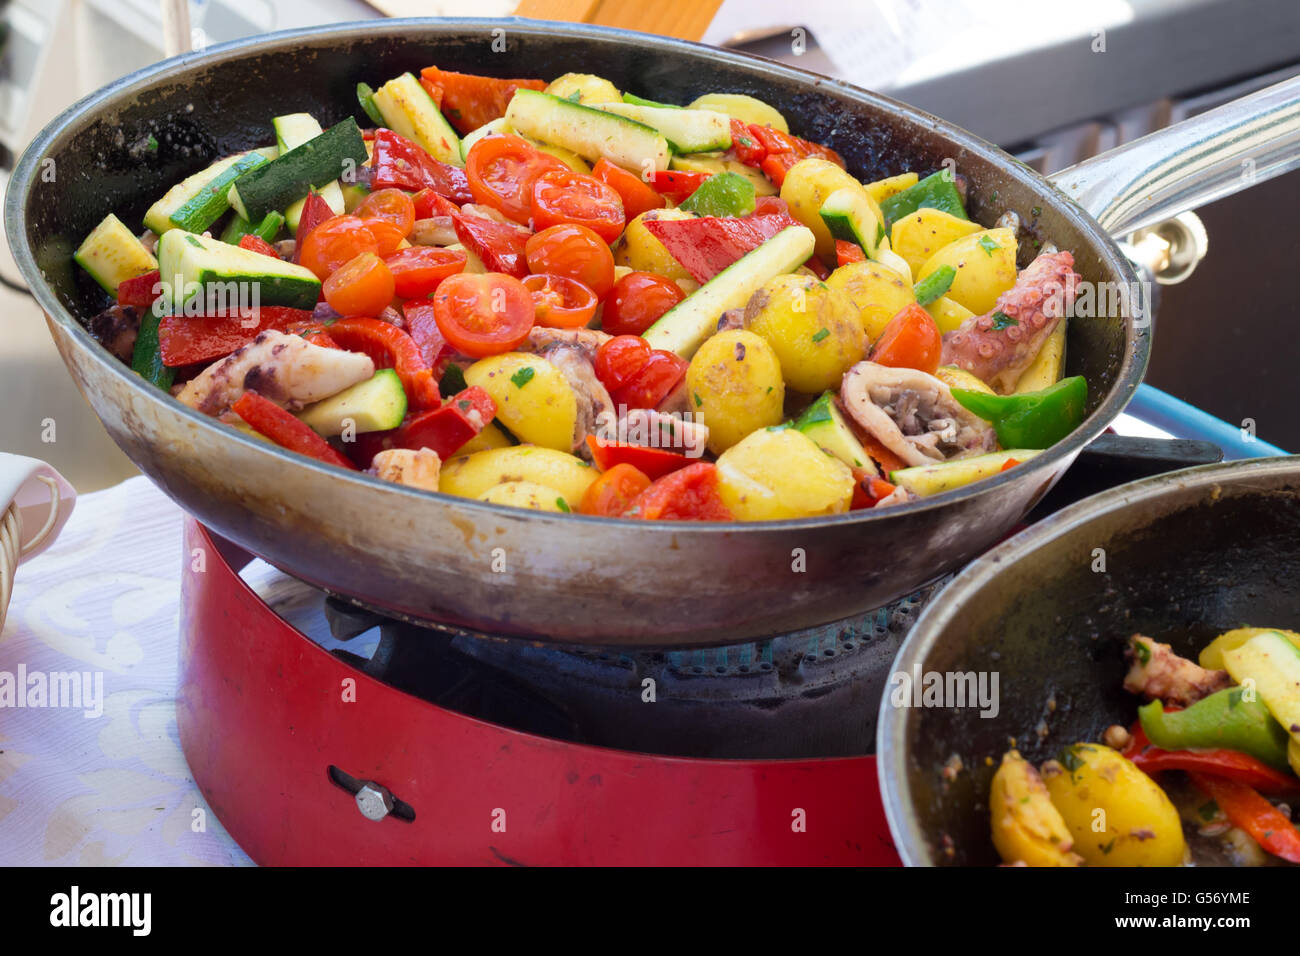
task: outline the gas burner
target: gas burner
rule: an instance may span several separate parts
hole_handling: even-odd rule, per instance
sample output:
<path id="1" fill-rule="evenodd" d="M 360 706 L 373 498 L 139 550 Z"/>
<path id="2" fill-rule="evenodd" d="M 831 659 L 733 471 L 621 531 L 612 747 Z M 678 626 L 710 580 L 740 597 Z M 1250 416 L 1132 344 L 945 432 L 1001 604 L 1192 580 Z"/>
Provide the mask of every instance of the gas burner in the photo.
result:
<path id="1" fill-rule="evenodd" d="M 240 574 L 277 614 L 336 658 L 405 693 L 471 717 L 561 741 L 678 757 L 769 759 L 846 756 L 870 753 L 874 745 L 876 705 L 884 688 L 890 664 L 911 625 L 941 581 L 888 606 L 847 620 L 751 642 L 688 650 L 553 646 L 448 627 L 425 627 L 391 619 L 340 601 L 255 559 Z"/>

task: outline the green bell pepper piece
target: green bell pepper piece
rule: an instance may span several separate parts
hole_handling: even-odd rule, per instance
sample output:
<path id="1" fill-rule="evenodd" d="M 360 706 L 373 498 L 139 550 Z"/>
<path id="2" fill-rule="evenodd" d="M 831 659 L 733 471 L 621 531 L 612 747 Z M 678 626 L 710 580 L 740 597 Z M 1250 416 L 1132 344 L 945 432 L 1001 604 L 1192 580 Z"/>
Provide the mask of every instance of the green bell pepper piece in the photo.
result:
<path id="1" fill-rule="evenodd" d="M 980 391 L 956 388 L 951 391 L 957 402 L 976 415 L 991 423 L 1002 448 L 1044 449 L 1068 435 L 1085 417 L 1087 393 L 1086 380 L 1081 376 L 1072 376 L 1042 390 L 1008 395 L 995 395 Z"/>
<path id="2" fill-rule="evenodd" d="M 882 213 L 891 224 L 921 208 L 935 208 L 964 220 L 969 219 L 952 176 L 946 168 L 921 180 L 914 185 L 888 198 L 880 204 Z"/>
<path id="3" fill-rule="evenodd" d="M 940 266 L 934 271 L 914 285 L 914 296 L 918 305 L 925 306 L 946 294 L 955 279 L 956 271 L 953 266 L 944 264 Z"/>
<path id="4" fill-rule="evenodd" d="M 1153 745 L 1163 750 L 1210 749 L 1228 749 L 1248 754 L 1285 773 L 1289 768 L 1287 753 L 1289 734 L 1272 716 L 1267 707 L 1259 700 L 1246 700 L 1242 687 L 1233 687 L 1216 692 L 1180 711 L 1165 712 L 1161 701 L 1154 700 L 1138 709 L 1141 726 Z"/>
<path id="5" fill-rule="evenodd" d="M 131 365 L 132 369 L 152 384 L 166 391 L 170 389 L 175 377 L 174 370 L 163 364 L 159 344 L 159 316 L 150 308 L 142 316 L 133 352 Z"/>
<path id="6" fill-rule="evenodd" d="M 756 206 L 756 195 L 753 183 L 746 177 L 733 172 L 724 172 L 709 177 L 678 207 L 701 216 L 726 217 L 740 217 L 752 213 Z"/>

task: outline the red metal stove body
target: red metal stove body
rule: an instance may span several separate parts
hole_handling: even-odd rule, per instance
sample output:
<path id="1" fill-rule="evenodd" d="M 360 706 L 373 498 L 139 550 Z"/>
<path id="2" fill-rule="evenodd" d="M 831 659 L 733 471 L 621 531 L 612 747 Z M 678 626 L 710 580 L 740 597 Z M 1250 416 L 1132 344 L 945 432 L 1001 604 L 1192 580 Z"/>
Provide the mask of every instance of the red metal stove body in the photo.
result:
<path id="1" fill-rule="evenodd" d="M 186 562 L 181 612 L 181 684 L 178 697 L 179 737 L 196 781 L 219 820 L 256 862 L 272 865 L 440 864 L 615 865 L 893 865 L 898 862 L 881 807 L 874 757 L 796 760 L 697 760 L 633 753 L 556 741 L 473 719 L 400 692 L 343 663 L 283 621 L 247 586 L 204 528 L 187 518 L 185 554 L 204 557 Z M 378 782 L 414 810 L 414 820 L 364 818 L 353 796 L 330 779 L 331 765 L 357 779 Z"/>

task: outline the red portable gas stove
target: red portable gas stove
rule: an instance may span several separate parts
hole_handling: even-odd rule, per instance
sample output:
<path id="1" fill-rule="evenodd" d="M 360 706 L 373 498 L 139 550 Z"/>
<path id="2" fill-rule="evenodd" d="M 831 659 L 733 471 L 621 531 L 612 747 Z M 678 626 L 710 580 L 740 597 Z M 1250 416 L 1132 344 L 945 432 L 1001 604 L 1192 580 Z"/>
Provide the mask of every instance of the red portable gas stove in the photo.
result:
<path id="1" fill-rule="evenodd" d="M 933 587 L 859 618 L 743 644 L 692 650 L 570 647 L 404 623 L 355 607 L 281 573 L 190 520 L 186 532 L 178 725 L 182 745 L 197 784 L 225 827 L 250 856 L 261 864 L 876 864 L 897 864 L 877 787 L 874 741 L 877 710 L 897 648 Z M 1120 481 L 1221 458 L 1218 447 L 1202 441 L 1164 442 L 1104 435 L 1087 450 L 1029 520 Z"/>
<path id="2" fill-rule="evenodd" d="M 181 743 L 197 783 L 224 826 L 255 861 L 264 864 L 896 864 L 882 809 L 872 751 L 878 701 L 890 662 L 920 604 L 916 597 L 856 620 L 754 643 L 703 650 L 637 652 L 568 648 L 407 625 L 343 604 L 263 564 L 189 519 L 181 616 L 181 678 L 177 712 Z M 263 596 L 245 580 L 260 567 Z"/>

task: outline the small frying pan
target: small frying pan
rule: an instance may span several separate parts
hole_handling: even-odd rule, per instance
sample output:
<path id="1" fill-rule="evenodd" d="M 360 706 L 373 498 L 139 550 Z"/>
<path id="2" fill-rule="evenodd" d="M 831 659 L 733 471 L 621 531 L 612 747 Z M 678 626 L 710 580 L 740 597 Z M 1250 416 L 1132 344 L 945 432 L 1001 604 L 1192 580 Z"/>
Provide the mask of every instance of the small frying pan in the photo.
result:
<path id="1" fill-rule="evenodd" d="M 1300 612 L 1300 457 L 1283 457 L 1203 466 L 1141 480 L 1079 502 L 1003 543 L 966 567 L 924 611 L 894 662 L 894 674 L 975 672 L 998 676 L 997 716 L 981 717 L 978 707 L 895 707 L 887 690 L 881 704 L 876 745 L 884 803 L 896 847 L 908 865 L 992 865 L 1000 862 L 990 839 L 988 792 L 993 774 L 1012 737 L 1026 758 L 1037 764 L 1074 742 L 1097 740 L 1108 725 L 1133 723 L 1138 699 L 1122 690 L 1124 642 L 1136 631 L 1173 645 L 1174 651 L 1190 658 L 1222 631 L 1243 626 L 1297 627 Z M 943 767 L 956 754 L 962 769 L 947 780 Z"/>
<path id="2" fill-rule="evenodd" d="M 96 343 L 81 324 L 103 306 L 103 295 L 71 265 L 71 250 L 109 210 L 132 223 L 172 184 L 224 154 L 265 143 L 273 115 L 308 110 L 326 125 L 359 113 L 355 88 L 435 63 L 450 70 L 549 79 L 574 69 L 602 74 L 621 88 L 669 102 L 687 102 L 706 90 L 749 93 L 770 102 L 789 118 L 794 132 L 837 149 L 864 181 L 910 169 L 929 173 L 951 160 L 970 183 L 970 217 L 988 225 L 1012 210 L 1026 227 L 1020 246 L 1023 267 L 1040 241 L 1073 251 L 1078 272 L 1097 288 L 1131 289 L 1139 277 L 1109 236 L 1244 186 L 1240 161 L 1252 157 L 1257 181 L 1300 161 L 1300 83 L 1280 85 L 1074 170 L 1051 183 L 996 148 L 928 114 L 842 83 L 749 56 L 665 38 L 592 27 L 525 21 L 390 20 L 268 35 L 169 60 L 121 79 L 70 108 L 39 135 L 18 163 L 6 199 L 6 224 L 16 261 L 49 319 L 51 333 L 76 382 L 117 443 L 164 491 L 209 528 L 304 581 L 396 617 L 560 642 L 614 645 L 710 645 L 815 626 L 884 605 L 969 560 L 1005 534 L 1043 497 L 1088 442 L 1100 435 L 1128 402 L 1145 371 L 1150 325 L 1128 299 L 1104 316 L 1070 322 L 1067 371 L 1088 377 L 1090 417 L 1075 432 L 1038 457 L 995 478 L 904 506 L 823 518 L 752 524 L 649 522 L 539 513 L 425 492 L 325 466 L 235 432 L 150 387 Z"/>

